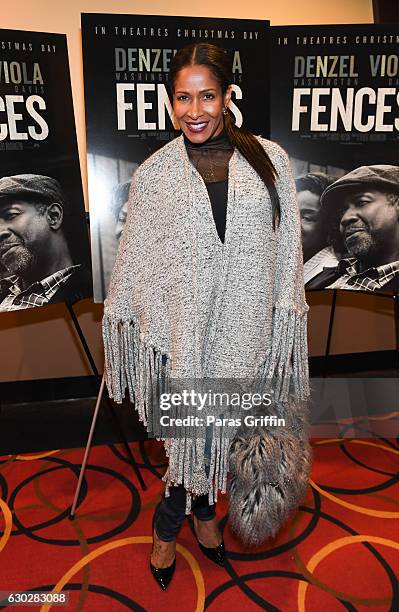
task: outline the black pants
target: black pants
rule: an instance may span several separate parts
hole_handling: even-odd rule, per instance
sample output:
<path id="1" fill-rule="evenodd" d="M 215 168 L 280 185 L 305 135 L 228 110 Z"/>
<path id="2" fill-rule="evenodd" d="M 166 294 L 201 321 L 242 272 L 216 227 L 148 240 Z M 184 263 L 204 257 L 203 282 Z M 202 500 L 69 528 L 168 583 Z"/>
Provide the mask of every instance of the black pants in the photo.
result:
<path id="1" fill-rule="evenodd" d="M 170 497 L 164 497 L 158 506 L 154 518 L 154 527 L 159 538 L 164 541 L 174 541 L 186 516 L 185 512 L 186 504 L 186 489 L 181 485 L 176 487 L 170 487 Z M 209 505 L 208 500 L 208 494 L 194 499 L 192 503 L 192 510 L 194 514 L 199 520 L 204 521 L 210 520 L 214 518 L 216 514 L 215 509 L 215 504 Z"/>

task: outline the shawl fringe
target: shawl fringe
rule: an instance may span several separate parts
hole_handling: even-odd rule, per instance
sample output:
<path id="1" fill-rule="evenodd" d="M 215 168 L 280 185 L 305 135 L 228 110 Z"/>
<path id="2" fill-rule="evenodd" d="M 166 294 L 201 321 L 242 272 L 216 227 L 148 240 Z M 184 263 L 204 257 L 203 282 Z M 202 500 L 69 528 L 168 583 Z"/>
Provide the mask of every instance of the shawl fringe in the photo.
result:
<path id="1" fill-rule="evenodd" d="M 167 384 L 170 375 L 171 363 L 170 357 L 166 354 L 166 364 L 162 363 L 163 352 L 141 338 L 138 321 L 133 318 L 125 320 L 104 315 L 102 326 L 105 358 L 105 375 L 109 396 L 117 403 L 121 403 L 125 397 L 127 388 L 129 393 L 130 400 L 134 405 L 143 424 L 147 426 L 153 415 L 152 408 L 155 397 L 154 393 L 161 389 L 162 379 Z"/>
<path id="2" fill-rule="evenodd" d="M 140 419 L 150 432 L 157 429 L 153 408 L 157 393 L 170 387 L 171 357 L 142 339 L 137 319 L 131 318 L 127 320 L 104 315 L 102 324 L 105 358 L 105 375 L 109 395 L 116 403 L 121 403 L 126 395 L 126 388 Z M 237 477 L 231 463 L 231 437 L 223 434 L 223 428 L 213 428 L 209 470 L 205 468 L 204 459 L 205 439 L 182 435 L 178 438 L 156 438 L 163 441 L 169 464 L 163 479 L 166 484 L 165 496 L 170 495 L 170 487 L 182 484 L 186 490 L 186 514 L 191 512 L 193 498 L 208 494 L 209 504 L 216 503 L 219 490 L 226 494 L 228 483 L 229 459 L 232 476 L 229 492 L 233 518 L 237 509 L 243 512 L 242 496 L 244 481 L 237 487 Z M 273 313 L 274 341 L 270 350 L 258 373 L 262 383 L 271 386 L 275 400 L 284 403 L 293 398 L 298 403 L 308 398 L 309 392 L 306 331 L 308 305 L 302 311 L 284 306 L 276 306 Z M 287 505 L 287 510 L 295 506 L 303 490 L 301 486 L 295 494 L 291 493 L 291 503 Z M 241 527 L 241 537 L 250 541 L 255 535 L 249 535 Z M 269 534 L 273 534 L 282 516 L 269 529 Z M 271 489 L 265 484 L 265 493 Z M 167 357 L 164 364 L 162 356 Z"/>
<path id="3" fill-rule="evenodd" d="M 257 377 L 261 380 L 262 384 L 270 387 L 276 401 L 287 402 L 291 396 L 296 400 L 307 400 L 310 396 L 307 339 L 307 314 L 309 307 L 306 303 L 302 309 L 278 305 L 274 307 L 273 318 L 273 342 L 264 362 L 258 372 Z"/>
<path id="4" fill-rule="evenodd" d="M 229 451 L 231 440 L 213 428 L 210 464 L 207 470 L 204 464 L 204 452 L 205 442 L 204 438 L 195 439 L 191 438 L 167 439 L 165 443 L 165 450 L 169 460 L 169 464 L 163 479 L 166 483 L 165 493 L 166 497 L 170 495 L 170 487 L 182 484 L 186 490 L 186 514 L 190 514 L 193 500 L 199 496 L 208 495 L 209 505 L 217 502 L 219 490 L 222 494 L 227 492 L 227 476 L 229 460 Z"/>
<path id="5" fill-rule="evenodd" d="M 125 397 L 127 388 L 130 399 L 138 413 L 139 418 L 147 428 L 149 434 L 160 429 L 153 408 L 160 390 L 167 391 L 170 383 L 171 357 L 141 339 L 138 321 L 133 318 L 126 320 L 105 315 L 102 324 L 105 359 L 105 377 L 110 398 L 120 404 Z M 158 440 L 162 440 L 169 463 L 163 479 L 166 483 L 165 496 L 170 495 L 170 487 L 182 484 L 186 490 L 186 513 L 190 514 L 193 497 L 208 495 L 209 503 L 216 503 L 219 489 L 226 494 L 227 486 L 227 477 L 228 455 L 231 440 L 224 437 L 214 429 L 213 432 L 209 470 L 206 470 L 204 462 L 205 439 L 184 435 L 184 429 L 180 438 L 164 438 L 156 436 Z M 162 364 L 162 357 L 166 355 L 166 364 Z"/>

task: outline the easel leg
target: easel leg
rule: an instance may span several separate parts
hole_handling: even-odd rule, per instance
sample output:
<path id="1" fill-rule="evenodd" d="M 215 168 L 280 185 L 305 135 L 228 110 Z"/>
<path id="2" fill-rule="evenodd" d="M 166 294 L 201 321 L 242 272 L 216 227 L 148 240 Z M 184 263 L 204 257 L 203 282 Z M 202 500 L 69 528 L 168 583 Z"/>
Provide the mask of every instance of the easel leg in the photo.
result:
<path id="1" fill-rule="evenodd" d="M 330 314 L 328 331 L 327 338 L 325 354 L 324 366 L 323 371 L 323 376 L 326 377 L 328 370 L 328 361 L 329 359 L 331 342 L 333 326 L 335 311 L 336 307 L 337 293 L 337 289 L 333 289 L 333 294 Z"/>
<path id="2" fill-rule="evenodd" d="M 395 328 L 396 350 L 399 354 L 399 294 L 395 294 L 393 297 L 394 301 L 394 310 Z"/>
<path id="3" fill-rule="evenodd" d="M 74 518 L 77 505 L 85 472 L 89 454 L 91 448 L 92 440 L 94 433 L 98 415 L 100 405 L 104 389 L 105 379 L 105 373 L 103 375 L 100 388 L 96 403 L 88 438 L 83 459 L 80 470 L 79 477 L 76 489 L 74 498 L 69 517 L 70 519 Z"/>
<path id="4" fill-rule="evenodd" d="M 75 313 L 73 308 L 73 304 L 69 302 L 65 302 L 67 308 L 69 312 L 76 331 L 79 337 L 81 343 L 94 375 L 99 379 L 100 375 L 97 369 L 95 362 L 93 358 L 89 347 L 87 343 L 78 319 Z"/>
<path id="5" fill-rule="evenodd" d="M 394 313 L 395 327 L 396 351 L 397 353 L 396 358 L 396 362 L 398 365 L 399 357 L 399 293 L 395 293 L 393 297 L 394 303 Z M 397 438 L 397 442 L 399 443 L 399 438 Z"/>
<path id="6" fill-rule="evenodd" d="M 142 490 L 146 490 L 146 486 L 131 450 L 128 442 L 113 405 L 109 398 L 105 396 L 106 403 L 111 415 L 118 434 L 121 439 L 127 455 L 134 470 L 135 474 L 139 481 Z M 79 322 L 73 308 L 73 304 L 69 302 L 65 302 L 73 323 L 82 345 L 93 372 L 96 378 L 99 378 L 100 376 L 88 345 L 85 338 Z M 101 394 L 103 396 L 103 390 Z"/>

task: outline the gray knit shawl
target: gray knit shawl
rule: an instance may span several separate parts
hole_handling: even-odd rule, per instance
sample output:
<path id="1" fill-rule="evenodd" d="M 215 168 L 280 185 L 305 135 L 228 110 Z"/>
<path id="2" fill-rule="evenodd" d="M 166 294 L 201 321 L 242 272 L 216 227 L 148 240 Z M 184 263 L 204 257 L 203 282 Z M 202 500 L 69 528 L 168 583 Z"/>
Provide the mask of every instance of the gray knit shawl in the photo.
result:
<path id="1" fill-rule="evenodd" d="M 273 381 L 275 396 L 282 401 L 306 399 L 309 394 L 307 348 L 307 305 L 304 292 L 300 221 L 294 182 L 287 153 L 276 143 L 257 137 L 271 159 L 278 173 L 277 187 L 281 208 L 281 218 L 277 231 L 273 230 L 271 200 L 263 181 L 236 148 L 229 162 L 228 198 L 225 243 L 220 243 L 205 182 L 189 161 L 182 134 L 153 154 L 135 172 L 130 190 L 127 220 L 120 244 L 105 305 L 103 323 L 106 381 L 110 396 L 120 404 L 127 389 L 141 420 L 148 426 L 153 408 L 149 396 L 153 384 L 163 375 L 166 379 L 217 378 L 226 379 L 259 377 Z M 163 438 L 170 465 L 164 477 L 167 496 L 171 485 L 183 484 L 187 492 L 187 513 L 190 509 L 191 496 L 208 493 L 210 502 L 216 501 L 218 490 L 227 491 L 228 451 L 232 436 L 213 435 L 210 472 L 206 475 L 204 467 L 204 435 L 195 440 L 182 438 Z M 162 366 L 162 355 L 166 356 L 166 365 Z"/>

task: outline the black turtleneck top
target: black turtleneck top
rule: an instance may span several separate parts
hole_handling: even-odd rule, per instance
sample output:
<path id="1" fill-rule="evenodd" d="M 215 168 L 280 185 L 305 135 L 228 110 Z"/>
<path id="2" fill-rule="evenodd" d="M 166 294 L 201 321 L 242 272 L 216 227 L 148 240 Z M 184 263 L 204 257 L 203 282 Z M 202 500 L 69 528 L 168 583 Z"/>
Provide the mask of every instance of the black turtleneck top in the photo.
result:
<path id="1" fill-rule="evenodd" d="M 230 159 L 234 149 L 227 137 L 226 131 L 224 129 L 219 135 L 204 142 L 199 144 L 193 144 L 184 134 L 184 140 L 187 152 L 191 162 L 201 175 L 206 185 L 212 209 L 213 216 L 218 234 L 222 243 L 224 243 L 226 222 L 228 189 L 228 168 Z"/>

